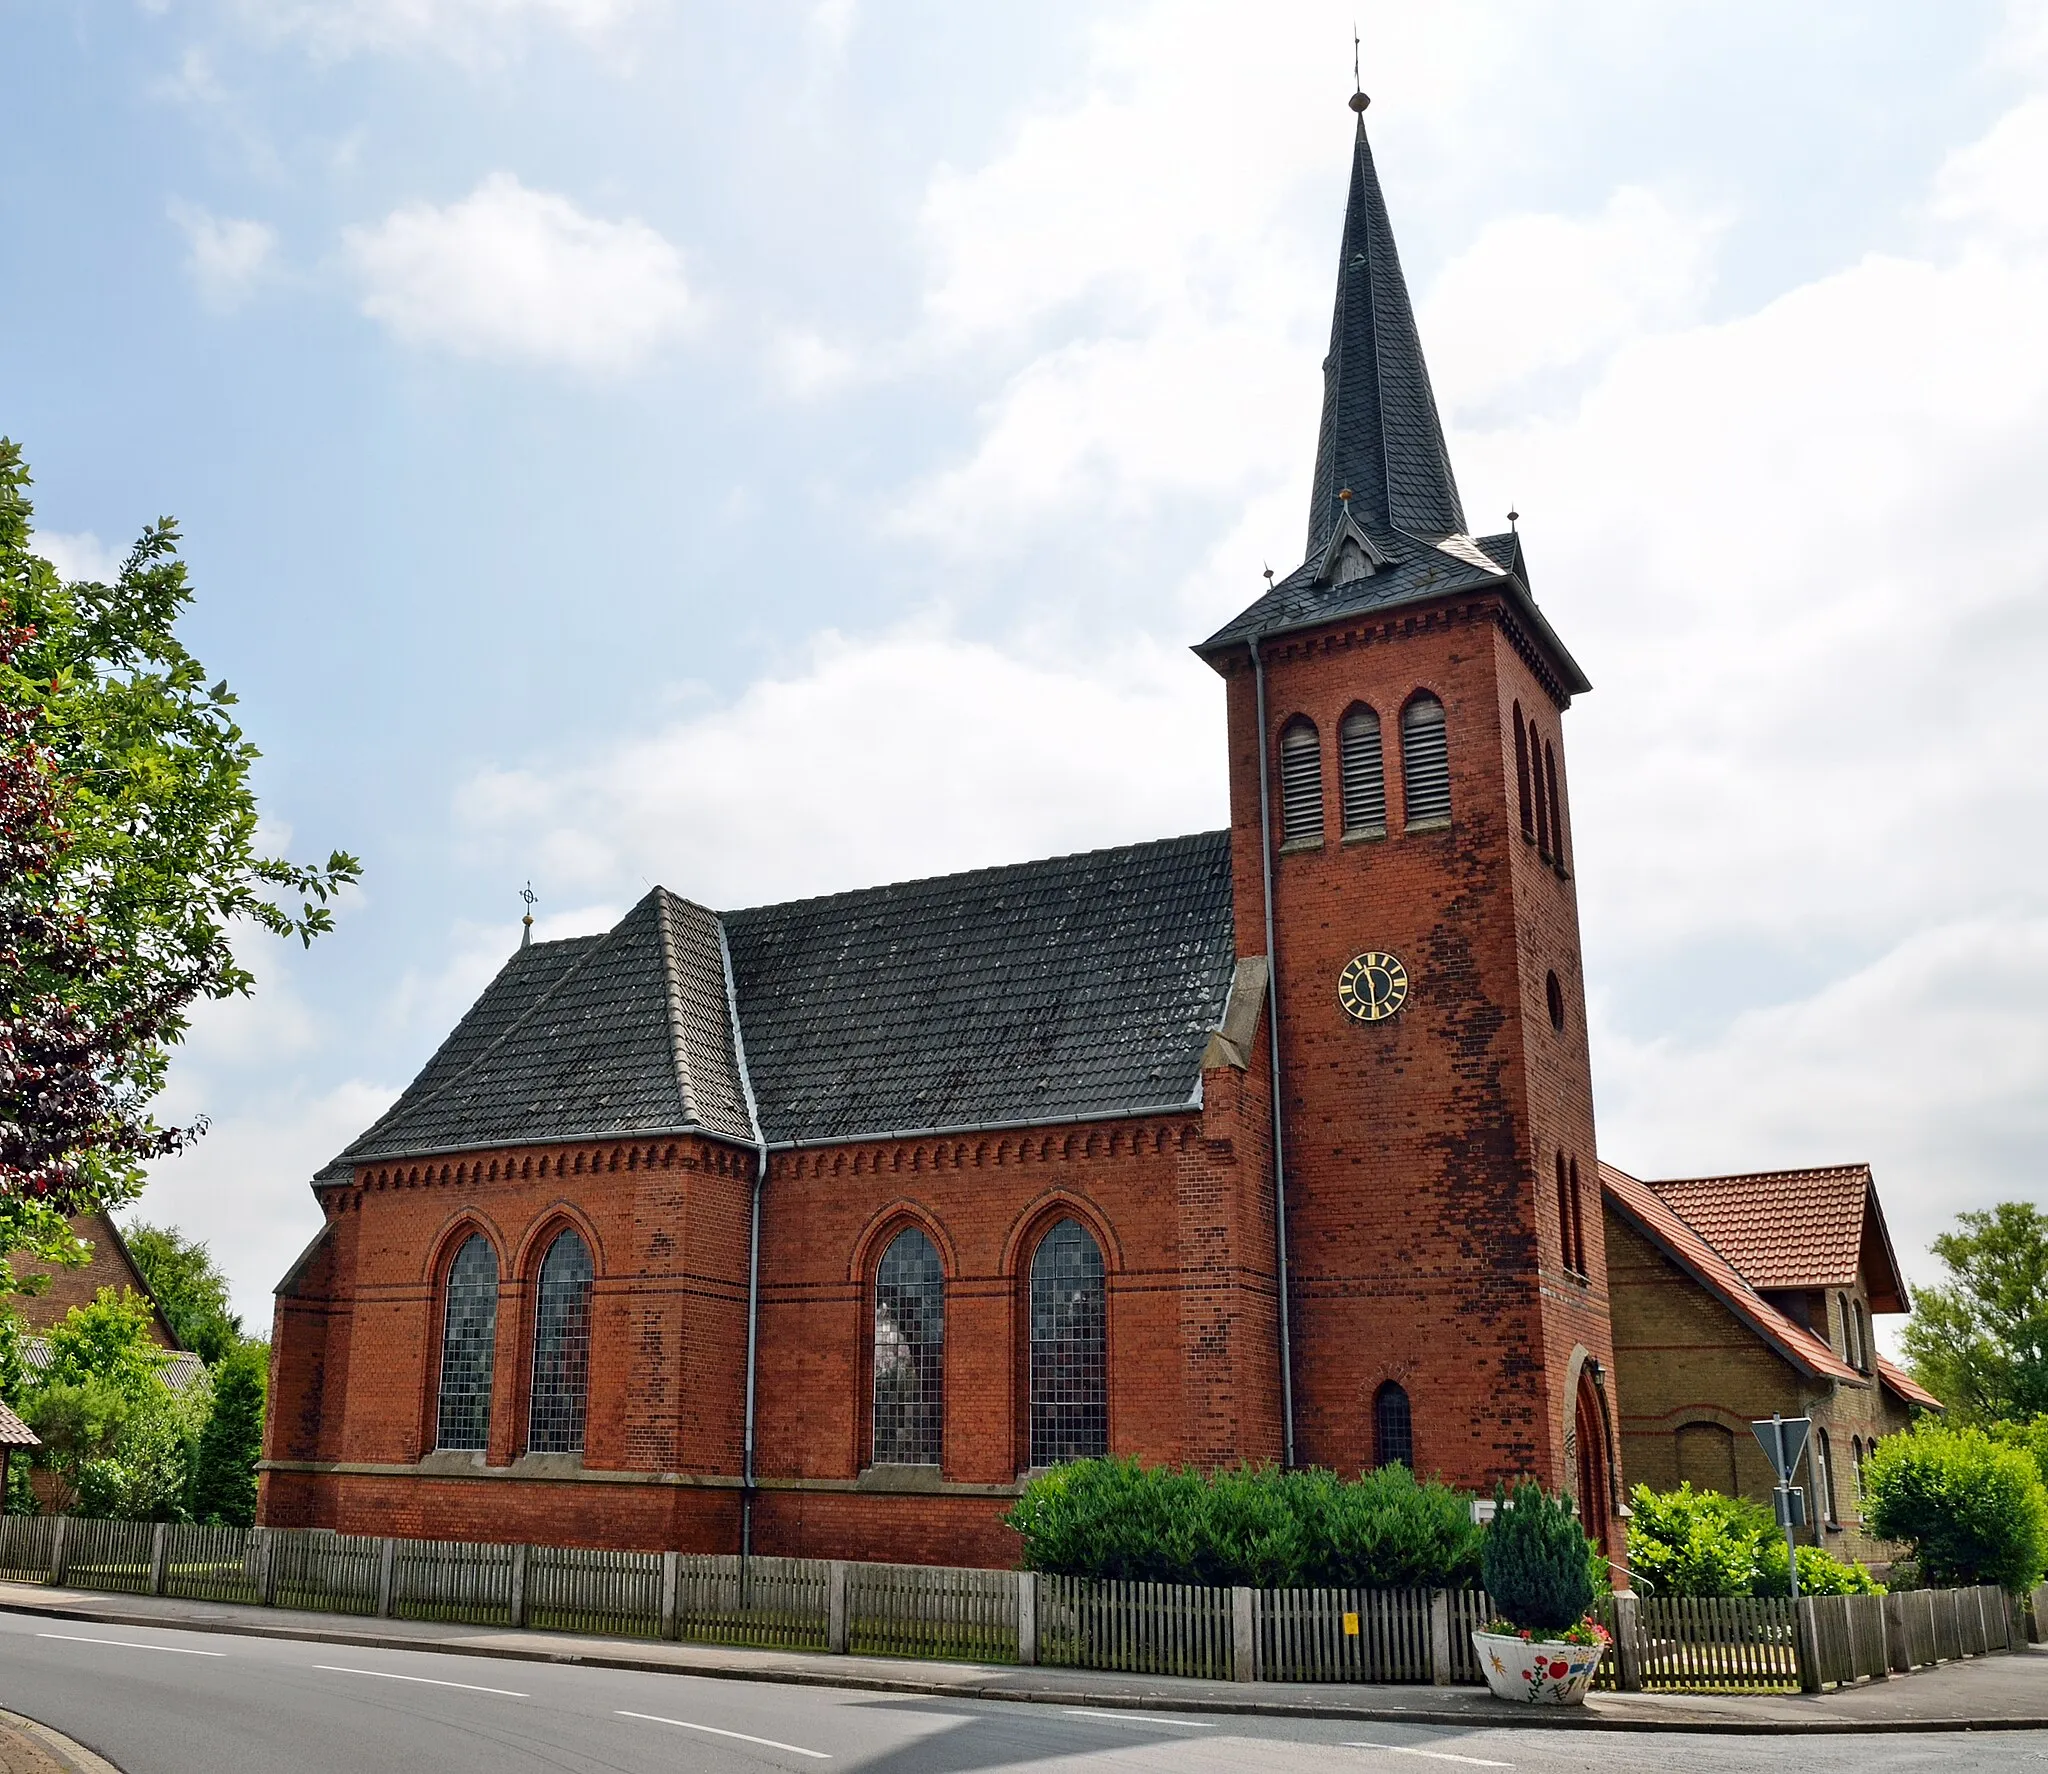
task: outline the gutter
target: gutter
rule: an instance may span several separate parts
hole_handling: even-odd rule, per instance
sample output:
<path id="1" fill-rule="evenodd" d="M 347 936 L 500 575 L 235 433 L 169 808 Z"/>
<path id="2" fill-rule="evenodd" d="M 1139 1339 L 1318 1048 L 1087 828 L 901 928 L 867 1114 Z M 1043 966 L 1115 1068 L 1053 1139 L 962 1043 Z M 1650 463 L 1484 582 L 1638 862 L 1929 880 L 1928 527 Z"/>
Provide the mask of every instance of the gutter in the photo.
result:
<path id="1" fill-rule="evenodd" d="M 1290 1274 L 1287 1223 L 1283 1093 L 1279 1034 L 1278 963 L 1275 930 L 1273 872 L 1269 795 L 1268 720 L 1262 650 L 1263 634 L 1256 633 L 1247 640 L 1254 665 L 1259 754 L 1259 798 L 1264 927 L 1268 966 L 1267 981 L 1279 1321 L 1279 1352 L 1283 1421 L 1283 1468 L 1292 1470 L 1296 1464 L 1295 1420 L 1291 1350 Z"/>

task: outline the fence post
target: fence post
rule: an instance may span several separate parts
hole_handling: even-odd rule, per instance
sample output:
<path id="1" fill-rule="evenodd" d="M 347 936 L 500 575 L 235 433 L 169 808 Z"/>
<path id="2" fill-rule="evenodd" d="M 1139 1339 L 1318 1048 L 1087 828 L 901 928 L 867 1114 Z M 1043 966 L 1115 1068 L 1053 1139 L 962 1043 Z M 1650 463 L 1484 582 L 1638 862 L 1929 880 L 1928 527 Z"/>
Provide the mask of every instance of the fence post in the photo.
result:
<path id="1" fill-rule="evenodd" d="M 1903 1674 L 1910 1673 L 1913 1667 L 1911 1637 L 1906 1618 L 1906 1602 L 1903 1594 L 1888 1593 L 1882 1598 L 1886 1644 L 1889 1668 L 1895 1673 Z"/>
<path id="2" fill-rule="evenodd" d="M 663 1640 L 674 1640 L 680 1636 L 679 1602 L 681 1554 L 672 1550 L 662 1553 L 659 1635 Z"/>
<path id="3" fill-rule="evenodd" d="M 845 1655 L 848 1648 L 848 1565 L 846 1560 L 835 1559 L 828 1562 L 827 1581 L 827 1654 Z"/>
<path id="4" fill-rule="evenodd" d="M 162 1597 L 166 1592 L 167 1579 L 168 1523 L 160 1521 L 154 1524 L 151 1559 L 151 1594 Z"/>
<path id="5" fill-rule="evenodd" d="M 1232 1652 L 1231 1680 L 1242 1682 L 1252 1682 L 1258 1679 L 1254 1602 L 1253 1591 L 1247 1586 L 1234 1586 L 1231 1591 Z"/>
<path id="6" fill-rule="evenodd" d="M 1435 1686 L 1451 1686 L 1454 1680 L 1451 1637 L 1449 1593 L 1441 1588 L 1429 1591 L 1428 1607 L 1431 1683 Z"/>
<path id="7" fill-rule="evenodd" d="M 522 1629 L 527 1625 L 528 1613 L 527 1588 L 531 1548 L 523 1543 L 513 1545 L 508 1585 L 509 1626 L 514 1629 Z"/>
<path id="8" fill-rule="evenodd" d="M 396 1539 L 388 1536 L 382 1539 L 380 1560 L 377 1617 L 388 1618 L 393 1616 L 395 1601 L 395 1577 Z"/>
<path id="9" fill-rule="evenodd" d="M 1036 1572 L 1020 1571 L 1017 1575 L 1018 1587 L 1017 1604 L 1018 1660 L 1021 1666 L 1035 1666 L 1038 1662 L 1038 1578 Z"/>
<path id="10" fill-rule="evenodd" d="M 1801 1690 L 1806 1693 L 1820 1693 L 1823 1686 L 1814 1598 L 1802 1595 L 1794 1603 L 1794 1643 Z"/>
<path id="11" fill-rule="evenodd" d="M 1628 1692 L 1641 1692 L 1643 1685 L 1641 1649 L 1640 1600 L 1634 1593 L 1617 1593 L 1614 1597 L 1616 1676 L 1619 1689 Z"/>
<path id="12" fill-rule="evenodd" d="M 259 1593 L 261 1605 L 272 1608 L 276 1605 L 277 1580 L 275 1553 L 278 1530 L 266 1528 L 260 1530 L 259 1573 Z"/>
<path id="13" fill-rule="evenodd" d="M 68 1574 L 68 1541 L 71 1518 L 67 1515 L 60 1515 L 56 1521 L 51 1544 L 51 1571 L 49 1581 L 52 1586 L 63 1586 Z"/>

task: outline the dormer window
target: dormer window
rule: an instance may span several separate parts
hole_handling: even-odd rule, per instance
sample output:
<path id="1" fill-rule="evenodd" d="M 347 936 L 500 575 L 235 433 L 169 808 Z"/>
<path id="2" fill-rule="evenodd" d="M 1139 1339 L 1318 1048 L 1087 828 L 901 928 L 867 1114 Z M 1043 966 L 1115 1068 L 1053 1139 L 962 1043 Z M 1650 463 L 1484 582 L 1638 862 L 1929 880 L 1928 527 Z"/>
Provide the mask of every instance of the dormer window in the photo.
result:
<path id="1" fill-rule="evenodd" d="M 1335 584 L 1341 586 L 1369 576 L 1373 568 L 1355 539 L 1347 539 L 1340 550 L 1335 566 L 1333 578 Z"/>

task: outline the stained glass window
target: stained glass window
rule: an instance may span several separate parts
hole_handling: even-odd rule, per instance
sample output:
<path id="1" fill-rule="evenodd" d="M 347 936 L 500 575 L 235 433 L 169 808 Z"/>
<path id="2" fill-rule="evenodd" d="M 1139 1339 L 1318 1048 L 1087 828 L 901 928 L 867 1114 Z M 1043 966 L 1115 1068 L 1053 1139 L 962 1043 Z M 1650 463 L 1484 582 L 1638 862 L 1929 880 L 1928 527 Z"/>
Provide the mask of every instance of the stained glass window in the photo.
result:
<path id="1" fill-rule="evenodd" d="M 529 1451 L 539 1453 L 582 1452 L 584 1442 L 589 1360 L 589 1323 L 593 1265 L 588 1248 L 576 1232 L 566 1229 L 552 1243 L 541 1265 L 536 1301 Z"/>
<path id="2" fill-rule="evenodd" d="M 484 1450 L 488 1444 L 496 1326 L 498 1267 L 494 1249 L 481 1234 L 473 1234 L 463 1243 L 451 1265 L 447 1279 L 439 1390 L 437 1447 L 455 1450 Z"/>
<path id="3" fill-rule="evenodd" d="M 938 1253 L 926 1233 L 912 1226 L 897 1234 L 884 1253 L 876 1277 L 874 1336 L 874 1463 L 940 1466 L 943 1434 L 944 1276 Z"/>
<path id="4" fill-rule="evenodd" d="M 1077 1221 L 1063 1218 L 1040 1242 L 1031 1267 L 1030 1386 L 1030 1464 L 1035 1467 L 1102 1455 L 1108 1449 L 1106 1379 L 1106 1298 L 1104 1261 L 1095 1240 Z"/>
<path id="5" fill-rule="evenodd" d="M 1404 1389 L 1396 1383 L 1388 1382 L 1379 1388 L 1374 1401 L 1374 1433 L 1375 1465 L 1381 1467 L 1399 1463 L 1413 1469 L 1414 1449 L 1410 1400 Z"/>

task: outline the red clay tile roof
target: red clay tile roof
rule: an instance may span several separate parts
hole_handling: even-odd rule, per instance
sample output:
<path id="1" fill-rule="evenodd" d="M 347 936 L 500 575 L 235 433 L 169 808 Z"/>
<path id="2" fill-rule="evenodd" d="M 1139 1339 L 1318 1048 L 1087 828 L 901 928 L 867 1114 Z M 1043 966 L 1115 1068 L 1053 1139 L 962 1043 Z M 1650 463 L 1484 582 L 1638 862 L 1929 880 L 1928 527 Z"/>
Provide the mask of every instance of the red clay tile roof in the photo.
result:
<path id="1" fill-rule="evenodd" d="M 1850 1287 L 1866 1271 L 1873 1312 L 1906 1311 L 1908 1303 L 1867 1164 L 1837 1166 L 1650 1182 L 1648 1186 L 1741 1271 L 1753 1287 L 1764 1290 Z"/>
<path id="2" fill-rule="evenodd" d="M 9 1448 L 26 1447 L 31 1448 L 41 1445 L 39 1439 L 29 1427 L 7 1406 L 0 1404 L 0 1447 Z"/>
<path id="3" fill-rule="evenodd" d="M 1877 1374 L 1884 1385 L 1907 1403 L 1938 1411 L 1946 1409 L 1937 1397 L 1914 1381 L 1910 1375 L 1880 1355 L 1876 1361 Z"/>
<path id="4" fill-rule="evenodd" d="M 1734 1315 L 1801 1372 L 1860 1385 L 1866 1383 L 1864 1376 L 1834 1353 L 1825 1342 L 1765 1301 L 1754 1286 L 1718 1248 L 1685 1220 L 1661 1194 L 1661 1185 L 1652 1186 L 1602 1161 L 1598 1168 L 1606 1198 L 1677 1266 L 1715 1296 Z"/>

